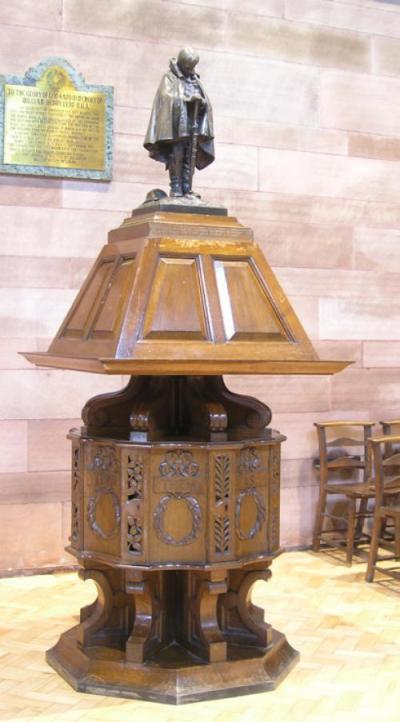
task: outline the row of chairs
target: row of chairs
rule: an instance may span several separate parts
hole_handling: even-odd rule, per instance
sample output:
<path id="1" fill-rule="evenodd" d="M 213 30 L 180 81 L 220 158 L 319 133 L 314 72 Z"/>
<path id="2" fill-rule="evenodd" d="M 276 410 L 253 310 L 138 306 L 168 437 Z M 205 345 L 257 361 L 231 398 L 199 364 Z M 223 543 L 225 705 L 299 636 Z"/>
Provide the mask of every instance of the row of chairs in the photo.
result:
<path id="1" fill-rule="evenodd" d="M 380 422 L 382 431 L 381 435 L 373 436 L 374 423 L 369 421 L 333 421 L 316 423 L 319 446 L 319 456 L 314 465 L 318 472 L 320 485 L 313 540 L 313 551 L 319 551 L 321 542 L 329 546 L 345 548 L 347 564 L 351 564 L 354 550 L 361 545 L 367 543 L 369 547 L 366 581 L 373 582 L 377 562 L 390 559 L 400 559 L 400 419 Z M 381 548 L 391 553 L 384 556 L 378 553 Z M 340 513 L 340 507 L 345 505 L 344 514 Z M 354 480 L 355 473 L 359 478 Z"/>

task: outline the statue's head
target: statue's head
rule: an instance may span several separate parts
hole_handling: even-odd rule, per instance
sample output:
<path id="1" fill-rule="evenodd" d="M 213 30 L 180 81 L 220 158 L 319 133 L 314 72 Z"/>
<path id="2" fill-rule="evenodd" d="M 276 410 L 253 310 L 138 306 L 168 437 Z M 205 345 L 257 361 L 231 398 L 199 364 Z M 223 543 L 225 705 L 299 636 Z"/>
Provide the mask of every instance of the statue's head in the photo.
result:
<path id="1" fill-rule="evenodd" d="M 178 55 L 177 62 L 178 60 L 178 65 L 181 71 L 185 76 L 189 76 L 193 71 L 195 67 L 199 61 L 199 57 L 198 53 L 191 48 L 187 47 L 181 50 Z"/>

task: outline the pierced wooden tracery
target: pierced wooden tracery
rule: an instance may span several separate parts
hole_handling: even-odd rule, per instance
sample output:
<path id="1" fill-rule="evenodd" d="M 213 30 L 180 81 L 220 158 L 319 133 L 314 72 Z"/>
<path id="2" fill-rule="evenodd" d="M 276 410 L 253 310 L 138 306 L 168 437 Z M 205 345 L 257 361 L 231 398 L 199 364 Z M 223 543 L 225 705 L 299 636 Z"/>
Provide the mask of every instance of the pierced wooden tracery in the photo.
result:
<path id="1" fill-rule="evenodd" d="M 219 454 L 214 457 L 214 484 L 213 513 L 214 519 L 213 523 L 214 541 L 214 545 L 213 552 L 217 558 L 225 557 L 231 553 L 231 529 L 232 525 L 231 518 L 232 474 L 232 458 L 230 454 Z"/>
<path id="2" fill-rule="evenodd" d="M 144 535 L 144 522 L 143 515 L 145 484 L 145 469 L 144 456 L 141 454 L 128 454 L 125 472 L 125 499 L 126 513 L 125 540 L 126 550 L 129 555 L 139 556 L 143 553 Z"/>

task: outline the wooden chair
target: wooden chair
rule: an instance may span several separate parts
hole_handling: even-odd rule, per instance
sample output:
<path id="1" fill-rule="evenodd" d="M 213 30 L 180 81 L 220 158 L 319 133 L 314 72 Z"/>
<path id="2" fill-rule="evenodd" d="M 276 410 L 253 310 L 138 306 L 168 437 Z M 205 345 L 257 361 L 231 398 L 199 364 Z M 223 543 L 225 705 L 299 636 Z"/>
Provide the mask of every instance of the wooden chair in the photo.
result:
<path id="1" fill-rule="evenodd" d="M 395 419 L 393 420 L 386 420 L 380 421 L 382 429 L 383 435 L 388 436 L 395 436 L 400 434 L 400 419 Z M 393 449 L 391 444 L 385 444 L 385 453 L 389 454 L 393 453 Z"/>
<path id="2" fill-rule="evenodd" d="M 372 479 L 375 489 L 375 506 L 373 527 L 366 576 L 366 582 L 373 582 L 377 561 L 400 559 L 400 435 L 378 437 L 369 440 L 370 455 L 373 461 L 374 473 Z M 393 523 L 393 533 L 392 538 L 387 532 L 387 520 Z M 378 556 L 378 547 L 388 550 L 391 554 L 384 556 Z"/>
<path id="3" fill-rule="evenodd" d="M 368 441 L 372 434 L 373 421 L 330 421 L 313 424 L 317 427 L 319 447 L 319 458 L 316 466 L 319 470 L 319 479 L 320 485 L 313 539 L 313 550 L 318 551 L 322 541 L 329 546 L 346 549 L 346 562 L 351 564 L 355 544 L 370 538 L 362 533 L 365 518 L 372 515 L 368 510 L 368 500 L 374 496 L 374 491 L 367 481 L 370 475 L 370 465 L 367 449 Z M 327 500 L 330 495 L 345 497 L 347 513 L 341 516 L 329 511 L 327 507 Z M 331 478 L 335 472 L 347 477 L 362 473 L 362 480 L 346 482 L 338 481 Z M 345 530 L 336 528 L 324 529 L 324 521 L 329 519 L 334 524 L 338 521 L 344 521 L 346 525 Z M 350 452 L 351 447 L 358 447 L 359 451 L 355 454 Z M 333 536 L 336 532 L 340 532 L 339 536 Z"/>

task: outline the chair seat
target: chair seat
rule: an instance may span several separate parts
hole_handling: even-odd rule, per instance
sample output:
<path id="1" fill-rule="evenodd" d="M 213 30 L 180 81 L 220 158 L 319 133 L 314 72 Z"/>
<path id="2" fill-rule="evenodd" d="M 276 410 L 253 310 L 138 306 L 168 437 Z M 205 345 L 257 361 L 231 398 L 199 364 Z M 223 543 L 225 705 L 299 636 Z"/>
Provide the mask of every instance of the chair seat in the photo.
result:
<path id="1" fill-rule="evenodd" d="M 374 495 L 374 488 L 368 483 L 357 483 L 355 484 L 328 484 L 326 488 L 328 493 L 340 494 L 348 496 L 352 498 L 372 498 Z"/>
<path id="2" fill-rule="evenodd" d="M 328 461 L 327 466 L 328 469 L 340 469 L 342 470 L 347 469 L 365 469 L 365 463 L 358 457 L 342 456 L 332 460 Z"/>
<path id="3" fill-rule="evenodd" d="M 391 517 L 400 516 L 400 507 L 398 504 L 397 506 L 381 507 L 379 511 L 380 515 L 383 516 L 389 516 Z"/>

